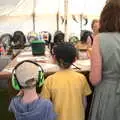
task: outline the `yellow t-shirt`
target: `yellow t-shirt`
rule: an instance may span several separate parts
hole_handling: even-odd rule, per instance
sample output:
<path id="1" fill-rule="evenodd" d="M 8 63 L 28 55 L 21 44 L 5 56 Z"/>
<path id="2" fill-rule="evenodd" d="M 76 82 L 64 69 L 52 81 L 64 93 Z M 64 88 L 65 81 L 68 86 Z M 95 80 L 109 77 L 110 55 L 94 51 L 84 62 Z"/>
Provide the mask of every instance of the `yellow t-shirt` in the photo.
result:
<path id="1" fill-rule="evenodd" d="M 74 70 L 69 69 L 67 70 L 63 70 L 58 72 L 54 74 L 49 76 L 45 81 L 45 83 L 42 90 L 41 95 L 43 97 L 49 99 L 53 102 L 54 108 L 57 114 L 57 120 L 84 120 L 84 105 L 83 101 L 84 97 L 85 96 L 89 95 L 91 92 L 90 88 L 84 75 L 81 74 L 74 71 Z"/>

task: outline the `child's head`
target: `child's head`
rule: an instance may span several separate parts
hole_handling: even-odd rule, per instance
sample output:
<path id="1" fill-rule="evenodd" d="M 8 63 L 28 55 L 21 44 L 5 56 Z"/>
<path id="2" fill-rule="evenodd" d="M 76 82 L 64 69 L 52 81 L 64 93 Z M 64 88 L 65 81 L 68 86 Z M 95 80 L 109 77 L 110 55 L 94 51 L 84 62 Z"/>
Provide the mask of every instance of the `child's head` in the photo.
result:
<path id="1" fill-rule="evenodd" d="M 22 88 L 24 89 L 28 89 L 36 87 L 36 85 L 38 81 L 39 77 L 38 79 L 39 73 L 39 67 L 36 65 L 32 63 L 28 62 L 24 62 L 18 66 L 15 70 L 15 72 L 16 78 L 18 82 L 21 87 Z"/>
<path id="2" fill-rule="evenodd" d="M 87 43 L 88 38 L 90 37 L 90 38 L 93 43 L 92 32 L 87 30 L 83 30 L 81 33 L 81 39 L 80 39 L 82 43 Z"/>
<path id="3" fill-rule="evenodd" d="M 54 39 L 53 37 L 54 41 L 55 42 L 53 43 L 58 44 L 62 42 L 64 42 L 64 33 L 61 31 L 56 31 L 54 35 Z"/>
<path id="4" fill-rule="evenodd" d="M 75 46 L 70 43 L 62 43 L 58 45 L 53 48 L 53 55 L 54 55 L 56 60 L 58 64 L 61 68 L 66 69 L 70 67 L 75 60 L 77 56 L 77 52 L 75 47 L 73 47 Z"/>

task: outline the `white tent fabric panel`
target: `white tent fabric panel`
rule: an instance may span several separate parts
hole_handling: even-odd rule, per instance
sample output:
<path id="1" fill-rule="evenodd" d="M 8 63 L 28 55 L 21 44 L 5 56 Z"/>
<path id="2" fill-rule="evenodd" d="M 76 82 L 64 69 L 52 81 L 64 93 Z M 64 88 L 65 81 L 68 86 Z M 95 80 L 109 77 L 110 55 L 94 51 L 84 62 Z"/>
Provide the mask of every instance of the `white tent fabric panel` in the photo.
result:
<path id="1" fill-rule="evenodd" d="M 60 12 L 63 13 L 64 13 L 64 0 L 0 0 L 0 16 L 3 15 L 20 15 L 27 14 L 27 15 L 32 13 L 33 7 L 33 2 L 36 1 L 36 14 L 54 13 L 56 13 L 58 9 L 58 7 L 60 8 Z M 82 13 L 91 14 L 93 15 L 100 14 L 101 11 L 106 1 L 107 0 L 98 0 L 100 1 L 96 0 L 68 0 L 69 2 L 69 12 L 72 13 L 78 13 L 76 14 Z"/>
<path id="2" fill-rule="evenodd" d="M 6 16 L 0 18 L 0 34 L 7 33 L 14 33 L 14 31 L 19 30 L 24 31 L 26 33 L 30 32 L 30 30 L 31 32 L 33 28 L 31 16 L 25 16 L 17 17 L 13 16 L 9 17 L 7 16 L 5 17 Z"/>
<path id="3" fill-rule="evenodd" d="M 98 17 L 100 15 L 101 11 L 103 8 L 105 4 L 106 0 L 71 0 L 70 3 L 70 13 L 79 14 L 79 13 L 83 13 L 87 15 L 97 16 Z"/>
<path id="4" fill-rule="evenodd" d="M 27 15 L 31 15 L 33 10 L 33 0 L 0 0 L 0 16 L 14 16 Z"/>
<path id="5" fill-rule="evenodd" d="M 17 30 L 21 30 L 25 33 L 27 33 L 33 30 L 33 20 L 32 16 L 34 4 L 34 1 L 36 1 L 35 8 L 35 15 L 36 13 L 35 22 L 36 20 L 35 24 L 36 32 L 39 32 L 43 30 L 49 31 L 53 33 L 57 30 L 56 15 L 59 9 L 60 15 L 62 15 L 64 18 L 64 0 L 0 0 L 0 33 L 6 33 L 4 32 L 12 33 Z M 83 25 L 83 29 L 90 29 L 91 20 L 95 18 L 99 18 L 100 13 L 103 8 L 104 4 L 105 4 L 106 0 L 68 0 L 69 1 L 69 5 L 68 12 L 69 13 L 68 20 L 68 29 L 69 33 L 73 33 L 74 32 L 79 33 L 80 29 L 80 25 L 74 21 L 73 20 L 71 16 L 73 14 L 77 15 L 76 16 L 82 13 L 83 14 L 85 14 L 88 18 L 88 25 L 86 26 Z M 59 22 L 60 24 L 60 31 L 61 29 L 64 33 L 64 24 L 61 24 L 62 22 L 61 18 Z"/>

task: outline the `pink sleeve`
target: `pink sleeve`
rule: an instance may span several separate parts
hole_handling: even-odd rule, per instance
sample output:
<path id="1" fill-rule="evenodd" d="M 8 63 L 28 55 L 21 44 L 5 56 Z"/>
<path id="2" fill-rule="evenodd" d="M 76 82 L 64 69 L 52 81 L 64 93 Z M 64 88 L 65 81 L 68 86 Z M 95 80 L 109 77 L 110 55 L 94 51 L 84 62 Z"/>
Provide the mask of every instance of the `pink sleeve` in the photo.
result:
<path id="1" fill-rule="evenodd" d="M 102 80 L 101 79 L 102 74 L 101 76 L 102 70 L 102 58 L 100 53 L 99 40 L 99 35 L 98 35 L 94 38 L 93 43 L 93 44 L 91 56 L 91 67 L 90 78 L 90 82 L 94 85 L 100 84 L 98 83 Z"/>

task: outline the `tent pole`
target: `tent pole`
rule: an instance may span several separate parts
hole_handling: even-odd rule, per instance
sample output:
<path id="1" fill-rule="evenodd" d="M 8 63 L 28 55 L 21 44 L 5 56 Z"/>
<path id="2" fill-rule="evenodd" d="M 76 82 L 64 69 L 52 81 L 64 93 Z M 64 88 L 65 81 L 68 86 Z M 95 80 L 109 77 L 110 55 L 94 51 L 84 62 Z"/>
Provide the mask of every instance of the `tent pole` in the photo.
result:
<path id="1" fill-rule="evenodd" d="M 60 6 L 60 0 L 58 0 L 58 8 L 56 17 L 57 23 L 57 31 L 59 31 L 59 22 L 60 10 L 59 12 Z"/>
<path id="2" fill-rule="evenodd" d="M 33 21 L 33 32 L 35 32 L 35 12 L 36 4 L 36 0 L 33 0 L 33 11 L 32 15 Z"/>
<path id="3" fill-rule="evenodd" d="M 59 12 L 58 10 L 56 18 L 57 16 L 56 20 L 57 18 L 57 31 L 59 31 Z"/>
<path id="4" fill-rule="evenodd" d="M 64 0 L 64 20 L 65 18 L 64 27 L 65 39 L 64 39 L 66 43 L 68 40 L 68 0 Z"/>
<path id="5" fill-rule="evenodd" d="M 80 17 L 80 38 L 81 40 L 81 35 L 82 29 L 83 19 L 82 21 L 83 14 L 80 14 L 79 19 Z"/>

